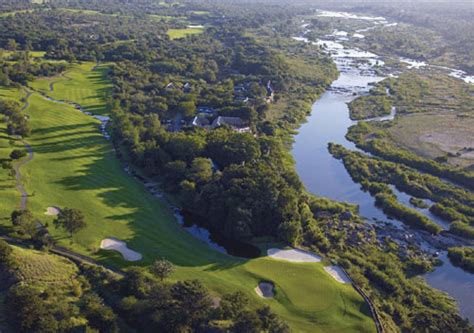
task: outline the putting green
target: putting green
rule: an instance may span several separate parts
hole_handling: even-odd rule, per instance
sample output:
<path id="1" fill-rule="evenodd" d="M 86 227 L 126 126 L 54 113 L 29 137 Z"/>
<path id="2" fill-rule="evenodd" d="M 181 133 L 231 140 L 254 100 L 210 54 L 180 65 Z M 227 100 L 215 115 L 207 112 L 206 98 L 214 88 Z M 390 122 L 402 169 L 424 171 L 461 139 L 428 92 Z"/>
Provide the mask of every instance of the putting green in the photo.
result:
<path id="1" fill-rule="evenodd" d="M 34 159 L 22 168 L 26 189 L 30 195 L 28 206 L 37 216 L 50 225 L 50 230 L 60 244 L 108 264 L 124 267 L 132 264 L 123 260 L 119 253 L 99 249 L 100 241 L 108 237 L 114 237 L 126 242 L 129 248 L 142 254 L 144 259 L 137 264 L 147 265 L 160 256 L 175 262 L 177 268 L 172 279 L 199 278 L 216 296 L 240 290 L 250 298 L 252 306 L 256 307 L 268 304 L 289 323 L 295 332 L 374 332 L 375 328 L 367 306 L 360 295 L 349 285 L 340 284 L 324 271 L 321 263 L 293 263 L 266 258 L 248 260 L 232 257 L 215 251 L 183 230 L 177 223 L 169 207 L 146 192 L 143 185 L 126 174 L 108 141 L 104 139 L 98 128 L 100 122 L 68 105 L 50 101 L 35 92 L 29 99 L 30 105 L 25 111 L 33 131 L 28 140 L 34 151 Z M 31 85 L 55 98 L 89 102 L 88 96 L 93 96 L 98 100 L 84 105 L 90 111 L 98 110 L 106 115 L 105 91 L 97 91 L 109 85 L 103 74 L 106 69 L 91 73 L 94 64 L 84 64 L 73 68 L 63 77 L 58 77 L 53 92 L 47 89 L 51 80 L 41 79 Z M 78 208 L 85 214 L 88 224 L 87 228 L 75 235 L 73 244 L 65 233 L 52 227 L 53 217 L 44 216 L 44 211 L 49 206 Z M 261 299 L 253 290 L 261 280 L 269 280 L 275 283 L 275 299 Z"/>

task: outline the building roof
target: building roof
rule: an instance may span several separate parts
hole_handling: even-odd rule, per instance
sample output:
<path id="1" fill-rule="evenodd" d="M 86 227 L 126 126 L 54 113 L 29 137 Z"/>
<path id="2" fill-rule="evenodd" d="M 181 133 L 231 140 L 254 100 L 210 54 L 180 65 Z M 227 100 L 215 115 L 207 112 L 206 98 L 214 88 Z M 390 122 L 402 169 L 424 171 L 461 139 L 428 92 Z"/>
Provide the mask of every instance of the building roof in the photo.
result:
<path id="1" fill-rule="evenodd" d="M 202 127 L 209 126 L 210 124 L 209 120 L 205 117 L 195 116 L 192 123 L 193 126 L 197 126 Z"/>
<path id="2" fill-rule="evenodd" d="M 244 127 L 246 126 L 245 122 L 239 117 L 233 117 L 219 116 L 213 121 L 212 126 L 214 128 L 226 125 L 237 128 Z"/>

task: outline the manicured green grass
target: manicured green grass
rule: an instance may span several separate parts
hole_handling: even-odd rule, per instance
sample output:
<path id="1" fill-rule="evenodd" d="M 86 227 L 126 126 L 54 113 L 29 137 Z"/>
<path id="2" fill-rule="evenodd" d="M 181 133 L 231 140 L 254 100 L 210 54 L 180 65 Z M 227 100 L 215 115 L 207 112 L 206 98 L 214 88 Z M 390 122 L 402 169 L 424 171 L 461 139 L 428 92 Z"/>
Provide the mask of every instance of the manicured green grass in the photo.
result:
<path id="1" fill-rule="evenodd" d="M 109 90 L 111 86 L 105 79 L 109 66 L 105 64 L 98 65 L 95 71 L 91 71 L 96 65 L 90 62 L 85 63 L 72 65 L 71 68 L 61 75 L 55 77 L 39 79 L 30 84 L 31 87 L 49 95 L 55 99 L 62 100 L 73 101 L 80 104 L 89 111 L 95 114 L 105 114 L 108 106 L 105 102 Z M 53 89 L 51 92 L 51 85 Z"/>
<path id="2" fill-rule="evenodd" d="M 49 223 L 51 232 L 60 244 L 108 264 L 123 267 L 130 266 L 115 252 L 99 250 L 100 241 L 107 237 L 115 237 L 125 241 L 131 249 L 142 253 L 143 261 L 134 264 L 147 265 L 159 257 L 166 257 L 178 266 L 172 279 L 200 279 L 216 296 L 240 290 L 250 298 L 252 306 L 256 307 L 268 304 L 291 325 L 295 332 L 373 332 L 375 328 L 364 301 L 350 285 L 339 284 L 323 270 L 323 264 L 296 264 L 265 258 L 246 260 L 225 255 L 213 250 L 206 244 L 192 237 L 177 224 L 169 207 L 146 192 L 143 185 L 126 174 L 116 158 L 110 143 L 103 138 L 98 129 L 99 122 L 70 106 L 49 101 L 37 93 L 30 97 L 30 107 L 26 110 L 33 131 L 28 141 L 35 151 L 34 159 L 22 168 L 26 181 L 26 190 L 33 195 L 29 199 L 28 206 L 36 216 Z M 103 93 L 82 94 L 75 91 L 86 89 L 92 91 L 108 86 L 103 74 L 86 72 L 88 66 L 73 73 L 68 72 L 67 76 L 74 79 L 70 81 L 65 78 L 58 82 L 53 92 L 47 90 L 48 84 L 40 81 L 31 85 L 56 98 L 75 100 L 73 96 L 78 96 L 77 102 L 89 102 L 88 96 L 96 96 L 99 101 L 90 104 L 92 109 L 107 113 Z M 75 235 L 72 243 L 65 233 L 52 227 L 53 218 L 43 215 L 48 206 L 71 207 L 84 211 L 88 224 L 87 228 Z M 263 301 L 253 290 L 261 279 L 275 282 L 276 298 Z"/>
<path id="3" fill-rule="evenodd" d="M 170 39 L 176 39 L 183 38 L 189 35 L 197 34 L 201 34 L 204 30 L 203 28 L 186 28 L 184 29 L 170 29 L 167 31 L 168 37 L 169 35 Z"/>

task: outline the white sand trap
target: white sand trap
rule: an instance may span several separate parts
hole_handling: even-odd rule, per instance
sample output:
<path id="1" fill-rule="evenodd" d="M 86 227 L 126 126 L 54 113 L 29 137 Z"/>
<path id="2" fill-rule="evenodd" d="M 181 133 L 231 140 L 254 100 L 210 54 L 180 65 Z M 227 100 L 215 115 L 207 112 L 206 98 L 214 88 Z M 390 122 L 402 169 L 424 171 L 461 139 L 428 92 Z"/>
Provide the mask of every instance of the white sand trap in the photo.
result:
<path id="1" fill-rule="evenodd" d="M 112 250 L 117 251 L 121 253 L 125 260 L 130 261 L 138 261 L 142 259 L 142 255 L 139 253 L 128 248 L 126 243 L 117 239 L 113 238 L 107 238 L 103 240 L 102 239 L 100 246 L 101 249 L 108 250 Z"/>
<path id="2" fill-rule="evenodd" d="M 305 251 L 297 249 L 286 250 L 274 248 L 270 248 L 267 252 L 268 256 L 277 259 L 285 260 L 293 262 L 321 262 L 321 257 L 315 254 Z"/>
<path id="3" fill-rule="evenodd" d="M 57 216 L 59 214 L 60 210 L 59 208 L 52 206 L 51 207 L 47 207 L 47 209 L 45 213 L 43 214 L 50 216 Z"/>
<path id="4" fill-rule="evenodd" d="M 274 286 L 272 283 L 268 282 L 260 282 L 256 288 L 255 287 L 255 291 L 260 297 L 265 298 L 273 298 L 274 296 Z"/>
<path id="5" fill-rule="evenodd" d="M 349 278 L 341 268 L 337 266 L 325 266 L 324 268 L 326 272 L 330 274 L 335 280 L 341 283 L 351 283 L 350 279 Z"/>

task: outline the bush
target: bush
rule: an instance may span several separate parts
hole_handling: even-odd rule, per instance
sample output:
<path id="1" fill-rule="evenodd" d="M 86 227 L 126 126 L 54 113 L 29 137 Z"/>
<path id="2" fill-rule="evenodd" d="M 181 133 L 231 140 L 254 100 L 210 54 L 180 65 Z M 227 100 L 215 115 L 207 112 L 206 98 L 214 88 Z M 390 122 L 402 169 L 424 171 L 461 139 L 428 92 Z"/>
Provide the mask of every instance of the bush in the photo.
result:
<path id="1" fill-rule="evenodd" d="M 448 250 L 448 256 L 451 261 L 453 265 L 458 266 L 474 274 L 474 249 L 465 247 L 455 247 Z"/>
<path id="2" fill-rule="evenodd" d="M 380 193 L 375 196 L 377 206 L 381 207 L 386 214 L 399 219 L 405 223 L 413 227 L 426 230 L 426 231 L 437 234 L 442 231 L 442 228 L 425 216 L 417 211 L 404 206 L 398 202 L 395 196 L 385 193 Z"/>
<path id="3" fill-rule="evenodd" d="M 467 224 L 460 221 L 456 221 L 450 224 L 450 232 L 455 235 L 470 239 L 474 239 L 474 228 L 471 226 Z"/>
<path id="4" fill-rule="evenodd" d="M 15 149 L 11 152 L 10 157 L 11 159 L 16 160 L 25 157 L 27 154 L 28 153 L 24 150 Z"/>
<path id="5" fill-rule="evenodd" d="M 9 263 L 11 259 L 11 256 L 12 250 L 8 243 L 2 240 L 0 240 L 0 264 L 3 263 Z"/>
<path id="6" fill-rule="evenodd" d="M 451 222 L 456 221 L 461 221 L 466 222 L 467 218 L 462 214 L 458 212 L 454 209 L 446 206 L 440 203 L 436 203 L 430 207 L 430 211 L 437 216 L 438 216 L 444 220 Z"/>

